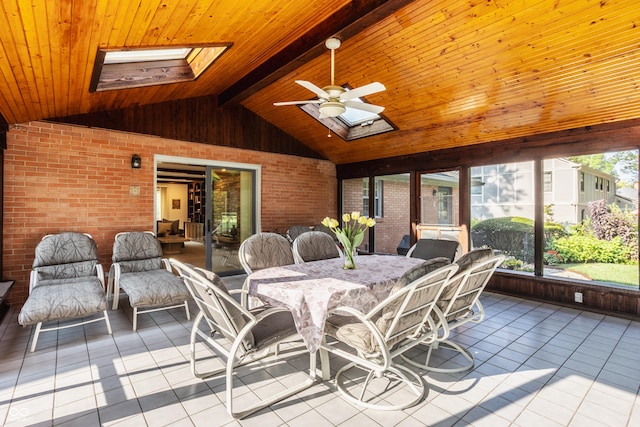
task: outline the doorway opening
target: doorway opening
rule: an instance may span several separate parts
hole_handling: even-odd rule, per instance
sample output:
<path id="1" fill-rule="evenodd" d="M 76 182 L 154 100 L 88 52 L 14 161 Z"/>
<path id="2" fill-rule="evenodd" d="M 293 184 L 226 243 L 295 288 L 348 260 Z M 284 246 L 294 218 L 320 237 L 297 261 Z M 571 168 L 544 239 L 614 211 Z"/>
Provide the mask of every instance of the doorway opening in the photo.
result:
<path id="1" fill-rule="evenodd" d="M 156 155 L 155 163 L 156 183 L 155 204 L 156 231 L 165 255 L 217 273 L 222 276 L 243 273 L 237 254 L 241 242 L 259 229 L 259 204 L 260 166 L 256 165 Z"/>

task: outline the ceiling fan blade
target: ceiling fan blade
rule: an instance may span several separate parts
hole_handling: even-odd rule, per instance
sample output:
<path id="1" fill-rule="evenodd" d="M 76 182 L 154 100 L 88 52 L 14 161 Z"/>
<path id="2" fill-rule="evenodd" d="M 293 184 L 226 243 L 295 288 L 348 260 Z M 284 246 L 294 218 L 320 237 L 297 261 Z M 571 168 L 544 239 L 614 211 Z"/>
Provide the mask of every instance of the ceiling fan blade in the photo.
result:
<path id="1" fill-rule="evenodd" d="M 375 93 L 386 90 L 386 87 L 382 84 L 378 82 L 374 82 L 345 92 L 341 95 L 341 100 L 348 100 Z"/>
<path id="2" fill-rule="evenodd" d="M 380 114 L 383 110 L 384 112 L 385 107 L 356 101 L 344 101 L 343 104 L 347 107 L 361 110 L 376 114 Z"/>
<path id="3" fill-rule="evenodd" d="M 329 94 L 314 84 L 310 82 L 302 80 L 296 80 L 295 82 L 309 90 L 314 93 L 319 97 L 324 99 L 328 99 L 329 98 Z"/>
<path id="4" fill-rule="evenodd" d="M 322 102 L 319 100 L 307 100 L 305 101 L 294 101 L 276 102 L 272 105 L 277 106 L 295 105 L 306 104 L 318 104 Z"/>

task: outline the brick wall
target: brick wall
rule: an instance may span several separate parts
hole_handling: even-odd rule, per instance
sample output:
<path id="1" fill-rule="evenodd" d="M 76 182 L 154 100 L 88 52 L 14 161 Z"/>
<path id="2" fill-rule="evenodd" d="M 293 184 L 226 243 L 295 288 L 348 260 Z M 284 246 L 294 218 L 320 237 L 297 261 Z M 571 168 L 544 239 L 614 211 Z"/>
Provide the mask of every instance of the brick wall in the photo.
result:
<path id="1" fill-rule="evenodd" d="M 317 224 L 324 216 L 336 216 L 336 167 L 328 161 L 172 140 L 138 134 L 42 122 L 29 122 L 11 129 L 7 134 L 4 169 L 3 279 L 17 281 L 8 298 L 11 304 L 23 303 L 28 294 L 28 279 L 36 245 L 45 234 L 67 231 L 89 232 L 98 244 L 100 260 L 105 270 L 109 269 L 114 235 L 121 231 L 154 230 L 154 190 L 153 161 L 156 154 L 262 165 L 262 230 L 285 230 L 292 224 Z M 134 152 L 142 156 L 142 169 L 131 169 L 130 160 Z M 140 196 L 130 195 L 131 186 L 140 188 Z"/>

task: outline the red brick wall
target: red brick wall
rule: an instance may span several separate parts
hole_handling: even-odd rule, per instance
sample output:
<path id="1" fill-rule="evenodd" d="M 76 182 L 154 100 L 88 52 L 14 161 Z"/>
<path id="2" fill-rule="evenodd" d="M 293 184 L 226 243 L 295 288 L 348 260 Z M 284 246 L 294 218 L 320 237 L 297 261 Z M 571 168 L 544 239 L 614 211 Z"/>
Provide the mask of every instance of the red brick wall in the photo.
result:
<path id="1" fill-rule="evenodd" d="M 383 180 L 383 217 L 378 220 L 375 232 L 375 243 L 376 252 L 385 253 L 396 254 L 398 245 L 404 235 L 410 233 L 409 185 L 408 182 L 401 182 L 393 180 Z"/>
<path id="2" fill-rule="evenodd" d="M 153 167 L 155 154 L 262 165 L 262 230 L 285 230 L 292 224 L 317 224 L 324 216 L 336 216 L 336 167 L 328 161 L 164 139 L 146 135 L 42 122 L 31 122 L 19 125 L 7 133 L 4 170 L 3 279 L 17 281 L 9 296 L 9 303 L 23 303 L 28 294 L 28 279 L 36 245 L 45 234 L 67 231 L 89 232 L 98 244 L 100 259 L 105 271 L 109 269 L 114 235 L 121 231 L 154 230 L 154 184 Z M 131 169 L 130 160 L 134 152 L 142 156 L 142 169 Z M 130 196 L 130 186 L 140 186 L 140 196 Z"/>

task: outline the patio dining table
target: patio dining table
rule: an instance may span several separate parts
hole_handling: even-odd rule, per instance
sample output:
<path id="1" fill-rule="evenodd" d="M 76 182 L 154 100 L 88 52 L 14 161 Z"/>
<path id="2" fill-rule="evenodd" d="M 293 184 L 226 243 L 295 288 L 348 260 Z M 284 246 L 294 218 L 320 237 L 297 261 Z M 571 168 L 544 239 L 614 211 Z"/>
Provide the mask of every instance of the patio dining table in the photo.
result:
<path id="1" fill-rule="evenodd" d="M 329 312 L 339 306 L 348 306 L 366 313 L 387 297 L 396 282 L 407 270 L 425 261 L 420 259 L 394 255 L 364 255 L 356 257 L 356 269 L 343 269 L 343 261 L 338 258 L 270 268 L 256 271 L 247 276 L 245 286 L 248 290 L 249 296 L 257 298 L 265 303 L 290 309 L 292 313 L 297 329 L 309 351 L 315 352 L 321 344 L 326 319 Z"/>

